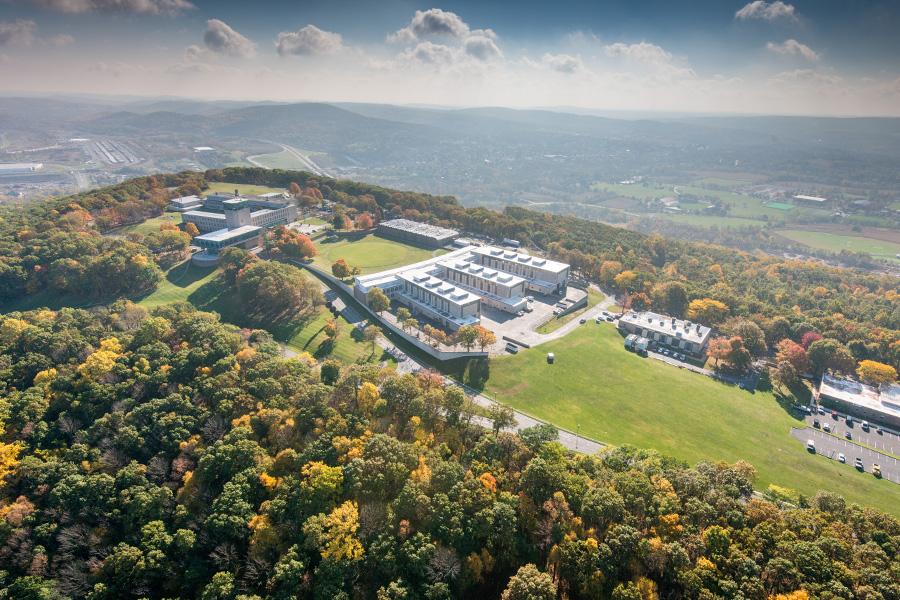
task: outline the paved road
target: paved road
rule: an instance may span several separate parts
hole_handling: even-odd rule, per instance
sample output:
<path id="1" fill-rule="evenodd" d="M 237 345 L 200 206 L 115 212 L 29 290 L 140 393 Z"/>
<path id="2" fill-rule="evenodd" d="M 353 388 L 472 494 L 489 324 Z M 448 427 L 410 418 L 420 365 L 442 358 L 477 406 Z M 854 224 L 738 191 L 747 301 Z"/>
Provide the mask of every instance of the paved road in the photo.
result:
<path id="1" fill-rule="evenodd" d="M 865 472 L 872 473 L 872 463 L 880 464 L 884 479 L 900 484 L 900 461 L 893 457 L 859 445 L 840 437 L 835 436 L 813 427 L 792 428 L 791 435 L 805 445 L 810 438 L 815 442 L 816 453 L 837 462 L 839 453 L 844 453 L 846 460 L 846 468 L 853 469 L 854 462 L 857 457 L 862 458 Z"/>

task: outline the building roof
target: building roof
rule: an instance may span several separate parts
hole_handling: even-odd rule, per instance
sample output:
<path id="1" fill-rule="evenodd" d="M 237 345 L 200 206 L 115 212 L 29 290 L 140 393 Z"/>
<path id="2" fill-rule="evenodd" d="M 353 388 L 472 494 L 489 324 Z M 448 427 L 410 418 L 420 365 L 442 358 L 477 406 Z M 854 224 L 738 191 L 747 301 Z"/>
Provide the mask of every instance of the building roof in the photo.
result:
<path id="1" fill-rule="evenodd" d="M 176 204 L 198 204 L 202 203 L 202 199 L 195 195 L 190 195 L 188 196 L 180 197 L 171 199 L 169 203 Z"/>
<path id="2" fill-rule="evenodd" d="M 261 230 L 260 226 L 246 225 L 233 229 L 229 229 L 225 228 L 217 230 L 204 234 L 196 236 L 194 240 L 217 242 L 227 241 L 240 236 L 253 232 L 257 232 Z"/>
<path id="3" fill-rule="evenodd" d="M 225 216 L 223 213 L 219 213 L 207 211 L 197 210 L 192 210 L 184 213 L 184 216 L 192 216 L 218 219 L 225 220 Z"/>
<path id="4" fill-rule="evenodd" d="M 482 246 L 471 249 L 474 253 L 493 258 L 503 260 L 533 267 L 548 272 L 559 273 L 569 268 L 567 264 L 509 249 L 490 246 Z"/>
<path id="5" fill-rule="evenodd" d="M 388 278 L 396 277 L 399 273 L 412 270 L 422 269 L 433 266 L 437 263 L 442 261 L 454 259 L 468 255 L 473 247 L 466 247 L 446 253 L 438 257 L 431 258 L 415 263 L 387 270 L 372 274 L 356 276 L 354 281 L 364 292 L 373 287 L 378 287 L 380 282 L 388 281 Z"/>
<path id="6" fill-rule="evenodd" d="M 443 298 L 451 304 L 458 306 L 465 306 L 474 302 L 478 302 L 480 297 L 461 288 L 451 283 L 432 275 L 428 269 L 419 269 L 421 270 L 408 271 L 398 274 L 397 277 L 410 283 L 418 288 L 426 290 Z"/>
<path id="7" fill-rule="evenodd" d="M 849 379 L 840 379 L 829 374 L 824 374 L 819 389 L 820 394 L 864 408 L 868 409 L 887 415 L 896 419 L 900 419 L 900 387 L 896 384 L 883 386 L 881 391 L 871 386 Z"/>
<path id="8" fill-rule="evenodd" d="M 521 277 L 492 269 L 486 268 L 479 264 L 469 261 L 463 257 L 453 260 L 443 260 L 437 263 L 446 268 L 466 273 L 474 277 L 495 283 L 501 286 L 511 288 L 526 281 Z"/>
<path id="9" fill-rule="evenodd" d="M 793 196 L 794 199 L 816 202 L 827 202 L 827 198 L 815 196 L 800 194 L 798 194 Z"/>
<path id="10" fill-rule="evenodd" d="M 458 235 L 458 231 L 429 224 L 403 219 L 393 219 L 382 222 L 378 224 L 383 227 L 405 231 L 412 233 L 437 239 L 442 239 Z"/>
<path id="11" fill-rule="evenodd" d="M 711 329 L 700 324 L 648 311 L 642 312 L 635 312 L 631 311 L 619 318 L 619 322 L 631 324 L 652 331 L 687 340 L 701 345 L 710 335 Z"/>

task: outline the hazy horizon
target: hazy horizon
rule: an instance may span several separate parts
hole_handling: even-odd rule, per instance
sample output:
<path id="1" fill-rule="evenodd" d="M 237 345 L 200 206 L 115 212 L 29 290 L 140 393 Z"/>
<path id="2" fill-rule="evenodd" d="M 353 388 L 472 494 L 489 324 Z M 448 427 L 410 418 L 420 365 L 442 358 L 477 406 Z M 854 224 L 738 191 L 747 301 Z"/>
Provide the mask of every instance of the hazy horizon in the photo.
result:
<path id="1" fill-rule="evenodd" d="M 900 40 L 896 34 L 900 10 L 895 2 L 798 1 L 602 2 L 569 1 L 552 5 L 455 2 L 310 2 L 298 7 L 286 2 L 237 3 L 176 0 L 8 0 L 0 5 L 0 95 L 94 94 L 217 100 L 296 102 L 347 102 L 454 107 L 491 106 L 646 113 L 844 116 L 900 116 Z"/>

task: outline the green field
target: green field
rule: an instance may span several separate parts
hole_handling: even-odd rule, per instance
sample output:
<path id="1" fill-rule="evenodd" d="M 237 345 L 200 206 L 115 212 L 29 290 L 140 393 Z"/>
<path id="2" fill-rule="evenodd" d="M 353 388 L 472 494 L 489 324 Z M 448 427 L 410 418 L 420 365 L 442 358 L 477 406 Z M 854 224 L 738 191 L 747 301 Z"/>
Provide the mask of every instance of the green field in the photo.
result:
<path id="1" fill-rule="evenodd" d="M 308 170 L 308 168 L 301 160 L 291 153 L 286 150 L 274 153 L 257 155 L 252 157 L 255 162 L 272 169 L 301 170 Z"/>
<path id="2" fill-rule="evenodd" d="M 349 264 L 360 268 L 363 274 L 376 272 L 424 260 L 445 252 L 441 250 L 434 251 L 419 248 L 369 235 L 358 241 L 319 241 L 316 245 L 318 253 L 314 260 L 314 264 L 329 271 L 335 261 L 342 258 Z"/>
<path id="3" fill-rule="evenodd" d="M 161 224 L 170 223 L 178 225 L 183 221 L 180 213 L 167 213 L 154 217 L 140 223 L 122 227 L 111 232 L 116 235 L 124 235 L 128 233 L 139 233 L 143 235 L 159 231 Z"/>
<path id="4" fill-rule="evenodd" d="M 715 226 L 720 227 L 736 228 L 746 226 L 753 226 L 760 227 L 766 224 L 759 220 L 724 216 L 681 214 L 660 214 L 659 217 L 679 223 L 683 223 L 700 227 L 711 227 Z"/>
<path id="5" fill-rule="evenodd" d="M 806 452 L 803 445 L 789 435 L 790 428 L 800 424 L 771 393 L 751 393 L 716 382 L 710 378 L 651 359 L 644 359 L 624 350 L 621 336 L 611 326 L 588 323 L 565 337 L 517 355 L 491 359 L 485 391 L 497 399 L 527 413 L 601 441 L 652 448 L 693 464 L 701 460 L 750 461 L 758 470 L 757 489 L 764 489 L 772 482 L 811 495 L 821 488 L 838 492 L 851 501 L 900 514 L 900 485 L 855 472 L 852 468 Z M 555 352 L 555 365 L 546 364 L 546 352 Z"/>
<path id="6" fill-rule="evenodd" d="M 271 187 L 251 184 L 241 184 L 225 182 L 209 182 L 209 188 L 203 192 L 206 194 L 215 192 L 232 193 L 237 189 L 240 194 L 253 195 L 275 192 L 285 192 L 286 190 L 282 188 Z"/>
<path id="7" fill-rule="evenodd" d="M 202 269 L 185 262 L 170 269 L 155 291 L 139 300 L 139 304 L 149 309 L 165 304 L 182 301 L 191 303 L 201 310 L 218 312 L 223 320 L 242 326 L 264 326 L 260 324 L 247 322 L 233 294 L 224 294 L 218 279 L 219 269 Z M 265 324 L 265 328 L 269 330 L 275 338 L 299 352 L 308 352 L 317 358 L 333 356 L 350 363 L 360 360 L 384 360 L 378 347 L 372 356 L 370 344 L 363 342 L 358 332 L 354 331 L 352 325 L 342 317 L 338 318 L 341 333 L 335 347 L 329 350 L 322 344 L 325 339 L 323 329 L 331 314 L 323 307 L 317 314 L 303 321 L 279 325 Z"/>
<path id="8" fill-rule="evenodd" d="M 900 244 L 884 240 L 880 240 L 848 234 L 801 230 L 778 230 L 779 234 L 789 239 L 803 244 L 810 247 L 837 253 L 843 250 L 867 253 L 876 258 L 886 259 L 896 262 L 900 262 L 896 256 L 900 251 Z"/>

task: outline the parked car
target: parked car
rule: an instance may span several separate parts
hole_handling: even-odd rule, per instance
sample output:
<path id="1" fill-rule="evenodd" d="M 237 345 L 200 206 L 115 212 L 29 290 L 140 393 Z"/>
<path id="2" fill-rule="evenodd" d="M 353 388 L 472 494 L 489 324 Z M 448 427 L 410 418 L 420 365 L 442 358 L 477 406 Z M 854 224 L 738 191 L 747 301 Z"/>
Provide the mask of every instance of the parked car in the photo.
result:
<path id="1" fill-rule="evenodd" d="M 614 321 L 614 317 L 612 316 L 607 316 L 605 321 L 612 322 Z"/>
<path id="2" fill-rule="evenodd" d="M 846 418 L 845 423 L 846 421 L 847 426 L 851 427 L 854 425 L 854 421 L 852 417 L 853 416 L 848 415 Z"/>
<path id="3" fill-rule="evenodd" d="M 597 324 L 600 324 L 605 321 L 604 320 L 601 316 L 597 316 L 595 320 Z"/>
<path id="4" fill-rule="evenodd" d="M 666 348 L 662 348 L 660 352 L 661 354 L 665 356 L 669 356 L 670 354 L 669 350 Z"/>
<path id="5" fill-rule="evenodd" d="M 580 324 L 585 324 L 587 322 L 585 318 L 581 318 L 579 321 Z"/>
<path id="6" fill-rule="evenodd" d="M 848 430 L 846 430 L 844 435 L 847 440 L 852 440 L 852 433 Z"/>
<path id="7" fill-rule="evenodd" d="M 554 309 L 553 311 L 553 315 L 555 316 L 559 316 L 562 311 L 559 309 Z"/>
<path id="8" fill-rule="evenodd" d="M 547 354 L 547 360 L 548 364 L 553 364 L 555 360 L 555 356 L 553 352 Z"/>
<path id="9" fill-rule="evenodd" d="M 818 414 L 823 415 L 827 414 L 826 413 L 826 411 L 822 406 L 818 406 L 817 408 Z"/>
<path id="10" fill-rule="evenodd" d="M 876 427 L 876 433 L 880 435 L 883 435 L 883 429 L 881 426 L 877 426 L 879 427 Z"/>
<path id="11" fill-rule="evenodd" d="M 824 423 L 823 428 L 825 432 L 831 432 L 831 428 L 829 423 L 825 422 L 827 423 Z"/>
<path id="12" fill-rule="evenodd" d="M 813 427 L 818 428 L 820 428 L 820 421 L 817 419 L 815 419 L 813 423 Z"/>
<path id="13" fill-rule="evenodd" d="M 855 460 L 855 468 L 856 468 L 861 471 L 864 470 L 863 460 L 859 457 L 858 456 Z"/>
<path id="14" fill-rule="evenodd" d="M 814 440 L 810 439 L 809 439 L 806 446 L 807 450 L 812 453 L 815 453 L 816 451 Z"/>
<path id="15" fill-rule="evenodd" d="M 870 429 L 869 423 L 866 421 L 862 421 L 861 426 L 861 427 L 863 431 L 868 432 Z"/>
<path id="16" fill-rule="evenodd" d="M 838 414 L 837 411 L 833 410 L 831 411 L 831 415 L 833 419 L 837 419 L 838 418 Z"/>
<path id="17" fill-rule="evenodd" d="M 507 343 L 506 347 L 505 345 L 505 350 L 510 353 L 514 354 L 518 353 L 519 349 L 515 344 L 511 343 Z"/>
<path id="18" fill-rule="evenodd" d="M 877 478 L 881 478 L 882 474 L 880 466 L 878 463 L 873 463 L 872 467 L 872 471 L 873 475 Z"/>
<path id="19" fill-rule="evenodd" d="M 846 463 L 846 459 L 844 454 L 843 453 L 839 453 L 838 456 L 838 461 L 841 463 Z"/>
<path id="20" fill-rule="evenodd" d="M 525 313 L 523 312 L 525 311 L 518 311 L 517 314 L 518 317 L 523 317 Z"/>

